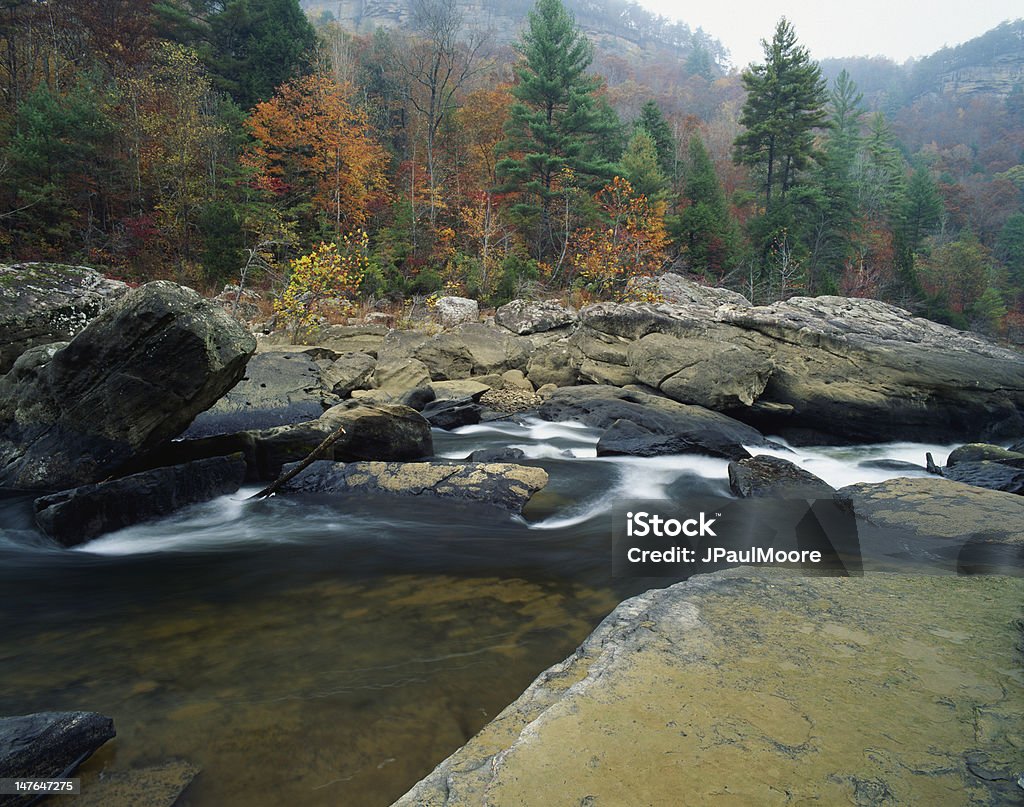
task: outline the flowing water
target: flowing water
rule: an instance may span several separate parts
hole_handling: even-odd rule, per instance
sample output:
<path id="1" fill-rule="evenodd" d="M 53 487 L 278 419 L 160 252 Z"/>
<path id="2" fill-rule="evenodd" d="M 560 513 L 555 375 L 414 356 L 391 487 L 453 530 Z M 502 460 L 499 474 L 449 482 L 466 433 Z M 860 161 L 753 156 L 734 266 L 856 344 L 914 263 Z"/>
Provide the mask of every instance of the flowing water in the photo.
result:
<path id="1" fill-rule="evenodd" d="M 90 777 L 183 759 L 203 769 L 181 803 L 191 805 L 387 805 L 481 728 L 547 667 L 568 655 L 622 598 L 673 580 L 612 580 L 609 510 L 619 496 L 672 499 L 692 495 L 728 495 L 726 461 L 702 457 L 596 458 L 597 431 L 575 424 L 522 420 L 434 433 L 438 457 L 463 458 L 477 448 L 516 446 L 551 475 L 550 485 L 528 505 L 524 518 L 429 500 L 290 495 L 249 502 L 250 490 L 193 507 L 165 519 L 112 533 L 69 552 L 46 543 L 32 528 L 31 497 L 9 494 L 0 499 L 0 715 L 83 708 L 112 715 L 119 736 L 82 767 L 86 790 Z M 834 486 L 919 473 L 858 467 L 865 459 L 886 458 L 922 463 L 926 450 L 943 459 L 950 448 L 912 443 L 850 448 L 794 449 L 793 458 Z"/>

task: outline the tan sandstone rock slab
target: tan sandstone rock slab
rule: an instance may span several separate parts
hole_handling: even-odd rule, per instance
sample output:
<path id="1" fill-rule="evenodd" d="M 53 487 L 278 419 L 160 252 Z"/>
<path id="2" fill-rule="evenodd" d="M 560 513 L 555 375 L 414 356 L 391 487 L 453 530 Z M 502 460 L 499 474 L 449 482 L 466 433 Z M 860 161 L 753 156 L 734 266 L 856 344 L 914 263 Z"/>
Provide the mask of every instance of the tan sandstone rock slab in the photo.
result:
<path id="1" fill-rule="evenodd" d="M 1018 642 L 1024 580 L 1002 577 L 872 575 L 848 578 L 800 577 L 739 569 L 652 591 L 622 603 L 571 657 L 547 670 L 485 729 L 406 794 L 396 805 L 482 805 L 527 807 L 545 805 L 998 804 L 1019 796 L 1012 774 L 1024 765 L 1024 703 Z"/>

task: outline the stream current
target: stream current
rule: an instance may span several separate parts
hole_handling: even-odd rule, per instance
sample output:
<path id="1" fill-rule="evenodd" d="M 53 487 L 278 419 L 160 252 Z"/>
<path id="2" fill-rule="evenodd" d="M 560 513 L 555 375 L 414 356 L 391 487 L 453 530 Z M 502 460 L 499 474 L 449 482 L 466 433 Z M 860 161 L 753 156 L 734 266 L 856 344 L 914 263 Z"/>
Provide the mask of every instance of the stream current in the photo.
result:
<path id="1" fill-rule="evenodd" d="M 290 495 L 250 502 L 253 488 L 107 535 L 69 551 L 53 546 L 33 530 L 31 496 L 0 493 L 0 715 L 85 709 L 113 716 L 118 735 L 79 770 L 86 791 L 91 777 L 185 760 L 202 770 L 179 805 L 388 805 L 491 720 L 544 669 L 567 656 L 622 599 L 674 579 L 612 579 L 610 508 L 622 497 L 672 500 L 695 495 L 728 496 L 727 461 L 694 455 L 651 458 L 597 458 L 598 431 L 578 424 L 522 419 L 434 432 L 436 456 L 458 460 L 481 448 L 517 447 L 551 476 L 522 517 L 427 499 Z M 834 486 L 926 473 L 862 468 L 863 461 L 884 458 L 923 464 L 926 450 L 943 459 L 951 447 L 908 443 L 870 446 L 799 448 L 785 455 Z"/>

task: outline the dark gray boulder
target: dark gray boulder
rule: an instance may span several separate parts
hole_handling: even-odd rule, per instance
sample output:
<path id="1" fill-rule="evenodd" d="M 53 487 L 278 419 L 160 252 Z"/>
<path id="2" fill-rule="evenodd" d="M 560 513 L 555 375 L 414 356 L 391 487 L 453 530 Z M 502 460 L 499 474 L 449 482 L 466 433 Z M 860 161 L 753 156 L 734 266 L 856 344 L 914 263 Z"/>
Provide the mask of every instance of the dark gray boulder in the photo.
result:
<path id="1" fill-rule="evenodd" d="M 629 445 L 625 438 L 636 441 L 642 456 L 653 456 L 652 448 L 663 442 L 665 450 L 658 453 L 678 453 L 675 449 L 691 445 L 703 449 L 702 453 L 733 459 L 751 456 L 744 446 L 760 447 L 772 445 L 759 431 L 737 420 L 702 407 L 683 404 L 666 398 L 637 391 L 596 385 L 560 388 L 539 406 L 539 415 L 544 419 L 554 421 L 578 421 L 593 427 L 611 430 L 617 421 L 630 422 L 640 429 L 625 431 L 628 427 L 621 422 L 605 442 L 605 448 L 610 449 L 617 434 L 621 436 L 616 453 L 626 453 L 622 448 Z M 645 431 L 656 437 L 644 436 Z"/>
<path id="2" fill-rule="evenodd" d="M 858 462 L 857 467 L 871 469 L 918 472 L 927 470 L 926 466 L 904 461 L 891 459 L 877 459 L 873 460 L 866 460 Z"/>
<path id="3" fill-rule="evenodd" d="M 737 497 L 745 498 L 771 496 L 783 498 L 831 498 L 835 490 L 823 480 L 808 471 L 785 459 L 767 455 L 759 455 L 730 463 L 728 470 L 730 488 Z"/>
<path id="4" fill-rule="evenodd" d="M 247 364 L 243 378 L 214 405 L 198 415 L 182 436 L 189 439 L 292 424 L 315 419 L 338 400 L 333 394 L 327 395 L 321 383 L 321 370 L 316 361 L 304 352 L 268 351 L 253 356 Z"/>
<path id="5" fill-rule="evenodd" d="M 483 407 L 471 398 L 465 398 L 436 401 L 423 408 L 422 413 L 432 427 L 447 430 L 451 430 L 462 426 L 476 424 L 481 421 Z"/>
<path id="6" fill-rule="evenodd" d="M 281 492 L 340 493 L 360 493 L 437 498 L 478 503 L 518 513 L 534 493 L 547 485 L 548 475 L 544 470 L 530 466 L 496 463 L 464 463 L 460 464 L 371 462 L 339 463 L 317 460 L 282 487 Z"/>
<path id="7" fill-rule="evenodd" d="M 36 523 L 45 534 L 64 546 L 75 546 L 103 534 L 168 514 L 182 507 L 238 491 L 246 476 L 246 463 L 241 453 L 230 456 L 204 459 L 185 464 L 142 472 L 110 481 L 84 486 L 35 499 Z"/>
<path id="8" fill-rule="evenodd" d="M 1005 462 L 985 461 L 961 461 L 950 467 L 943 468 L 943 476 L 948 479 L 984 488 L 1020 495 L 1024 495 L 1024 458 Z"/>
<path id="9" fill-rule="evenodd" d="M 525 457 L 525 453 L 522 449 L 511 447 L 504 447 L 500 448 L 479 449 L 472 452 L 468 458 L 468 462 L 481 463 L 502 463 L 515 462 Z"/>
<path id="10" fill-rule="evenodd" d="M 728 459 L 750 456 L 748 452 L 738 446 L 728 445 L 722 448 L 703 445 L 682 434 L 664 434 L 656 433 L 630 420 L 617 420 L 600 437 L 596 448 L 597 456 L 629 456 L 648 457 L 679 454 L 700 454 Z"/>
<path id="11" fill-rule="evenodd" d="M 106 742 L 115 736 L 113 720 L 103 715 L 91 712 L 43 712 L 30 715 L 0 718 L 0 778 L 56 779 L 69 777 L 73 770 Z M 0 796 L 0 805 L 11 807 L 30 804 L 38 799 L 37 793 L 26 796 Z"/>
<path id="12" fill-rule="evenodd" d="M 109 280 L 98 272 L 86 267 L 44 263 L 23 263 L 0 267 L 0 375 L 7 373 L 17 357 L 31 346 L 68 340 L 82 330 L 89 322 L 128 290 L 128 286 L 120 281 Z"/>
<path id="13" fill-rule="evenodd" d="M 431 385 L 423 385 L 406 391 L 398 396 L 395 402 L 421 412 L 436 399 L 436 393 Z"/>
<path id="14" fill-rule="evenodd" d="M 145 467 L 179 464 L 199 459 L 242 452 L 247 466 L 247 482 L 271 481 L 277 478 L 284 464 L 303 460 L 342 424 L 347 431 L 327 451 L 324 458 L 342 461 L 371 460 L 388 460 L 405 461 L 419 459 L 434 454 L 430 425 L 420 413 L 406 406 L 382 403 L 370 405 L 348 400 L 328 410 L 316 420 L 285 426 L 169 443 L 144 458 Z"/>
<path id="15" fill-rule="evenodd" d="M 255 345 L 255 339 L 216 305 L 203 300 L 195 291 L 161 280 L 131 291 L 101 314 L 48 361 L 15 380 L 0 378 L 0 487 L 55 490 L 96 482 L 118 473 L 134 456 L 155 448 L 182 433 L 196 415 L 213 404 L 241 378 Z"/>

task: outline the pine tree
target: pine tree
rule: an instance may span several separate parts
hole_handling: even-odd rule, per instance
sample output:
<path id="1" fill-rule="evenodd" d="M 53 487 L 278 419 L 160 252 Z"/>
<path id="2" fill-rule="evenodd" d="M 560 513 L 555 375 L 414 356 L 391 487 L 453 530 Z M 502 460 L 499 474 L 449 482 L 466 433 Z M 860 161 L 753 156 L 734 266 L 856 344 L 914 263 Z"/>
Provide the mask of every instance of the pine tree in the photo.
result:
<path id="1" fill-rule="evenodd" d="M 643 106 L 640 116 L 635 125 L 637 129 L 644 129 L 653 139 L 662 173 L 671 181 L 675 179 L 676 169 L 676 142 L 671 128 L 656 102 L 649 100 Z"/>
<path id="2" fill-rule="evenodd" d="M 315 32 L 297 0 L 159 0 L 154 7 L 160 19 L 160 28 L 168 37 L 193 47 L 200 53 L 217 89 L 227 91 L 241 108 L 247 109 L 272 96 L 276 88 L 285 81 L 309 70 L 317 40 Z"/>
<path id="3" fill-rule="evenodd" d="M 917 250 L 925 236 L 937 227 L 940 222 L 944 208 L 937 186 L 930 173 L 926 168 L 920 167 L 911 175 L 906 191 L 902 214 L 902 224 L 906 246 L 911 251 Z"/>
<path id="4" fill-rule="evenodd" d="M 512 91 L 516 101 L 510 109 L 505 139 L 498 150 L 506 156 L 496 165 L 502 191 L 519 193 L 522 199 L 512 210 L 522 222 L 536 228 L 535 251 L 540 255 L 549 253 L 558 246 L 559 237 L 552 219 L 552 202 L 558 196 L 560 177 L 569 177 L 585 189 L 599 188 L 611 174 L 611 164 L 600 155 L 601 140 L 611 131 L 613 121 L 596 102 L 595 94 L 600 81 L 586 72 L 592 60 L 592 47 L 560 0 L 539 0 L 529 16 L 528 27 L 517 47 L 525 60 L 515 68 L 518 81 Z"/>
<path id="5" fill-rule="evenodd" d="M 635 192 L 646 197 L 652 201 L 663 201 L 668 197 L 669 183 L 660 166 L 655 142 L 652 136 L 644 129 L 638 127 L 631 138 L 619 162 L 620 174 L 629 181 Z"/>
<path id="6" fill-rule="evenodd" d="M 690 270 L 719 279 L 728 271 L 732 262 L 736 240 L 735 228 L 729 214 L 727 203 L 710 156 L 702 140 L 695 134 L 690 140 L 687 164 L 685 170 L 685 184 L 684 195 L 689 204 L 683 211 L 677 225 L 673 226 L 673 235 L 688 263 Z"/>
<path id="7" fill-rule="evenodd" d="M 803 197 L 804 217 L 811 231 L 808 239 L 811 243 L 808 288 L 812 292 L 836 290 L 838 277 L 853 249 L 853 240 L 858 221 L 857 194 L 854 172 L 862 142 L 863 96 L 844 69 L 836 79 L 829 95 L 829 135 L 825 143 L 809 190 Z"/>
<path id="8" fill-rule="evenodd" d="M 783 17 L 777 25 L 771 42 L 762 40 L 765 56 L 765 64 L 752 65 L 743 71 L 741 78 L 748 95 L 739 121 L 746 129 L 734 141 L 734 161 L 763 171 L 762 185 L 766 209 L 770 210 L 774 200 L 784 201 L 786 194 L 798 180 L 799 175 L 815 158 L 813 132 L 825 124 L 825 85 L 819 66 L 811 60 L 806 48 L 798 44 L 794 28 Z"/>

